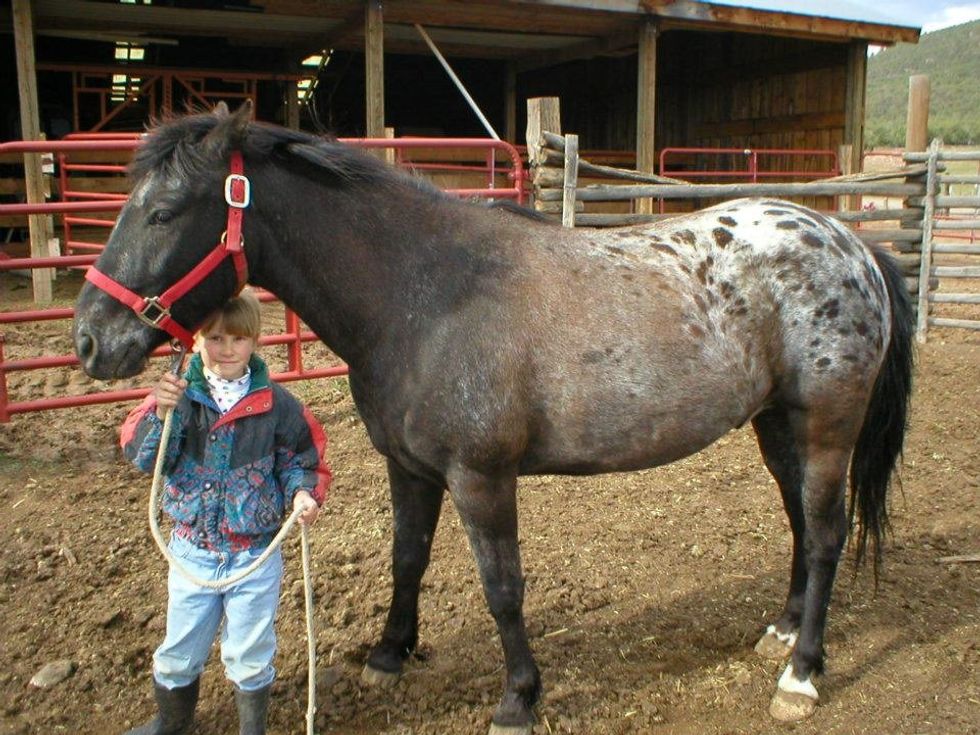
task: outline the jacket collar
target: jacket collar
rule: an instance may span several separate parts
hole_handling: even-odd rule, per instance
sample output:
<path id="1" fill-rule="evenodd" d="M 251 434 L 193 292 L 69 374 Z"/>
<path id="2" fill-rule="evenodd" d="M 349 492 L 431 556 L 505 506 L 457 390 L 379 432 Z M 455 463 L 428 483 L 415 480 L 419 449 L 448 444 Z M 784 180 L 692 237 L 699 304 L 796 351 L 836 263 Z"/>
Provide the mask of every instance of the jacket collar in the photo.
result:
<path id="1" fill-rule="evenodd" d="M 203 362 L 200 353 L 193 353 L 184 376 L 190 387 L 198 393 L 210 395 L 209 387 L 203 371 Z M 262 358 L 253 353 L 249 362 L 249 369 L 251 373 L 251 382 L 249 394 L 270 386 L 270 379 L 267 365 Z"/>

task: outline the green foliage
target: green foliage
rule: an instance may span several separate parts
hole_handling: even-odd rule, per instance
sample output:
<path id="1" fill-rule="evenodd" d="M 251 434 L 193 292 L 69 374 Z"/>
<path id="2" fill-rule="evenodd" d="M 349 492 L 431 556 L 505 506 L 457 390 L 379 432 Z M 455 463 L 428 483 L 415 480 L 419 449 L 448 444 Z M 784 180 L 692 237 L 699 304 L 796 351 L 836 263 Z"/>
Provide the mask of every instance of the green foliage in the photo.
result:
<path id="1" fill-rule="evenodd" d="M 922 35 L 917 45 L 903 44 L 883 50 L 868 60 L 865 143 L 867 147 L 899 147 L 904 146 L 908 98 L 909 77 L 918 74 L 929 75 L 930 81 L 929 138 L 941 137 L 946 145 L 980 145 L 980 31 L 980 21 L 975 21 Z"/>

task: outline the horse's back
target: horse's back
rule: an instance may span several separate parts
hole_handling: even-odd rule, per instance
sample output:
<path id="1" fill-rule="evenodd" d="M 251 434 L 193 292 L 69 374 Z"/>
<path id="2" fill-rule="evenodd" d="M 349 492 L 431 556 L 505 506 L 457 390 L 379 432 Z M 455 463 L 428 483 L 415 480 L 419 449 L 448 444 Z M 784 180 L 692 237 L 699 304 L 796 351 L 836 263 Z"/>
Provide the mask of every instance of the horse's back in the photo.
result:
<path id="1" fill-rule="evenodd" d="M 588 461 L 618 469 L 664 463 L 692 453 L 753 416 L 771 402 L 780 400 L 804 406 L 835 396 L 863 403 L 879 367 L 888 337 L 888 303 L 883 281 L 871 253 L 847 229 L 815 211 L 790 203 L 768 200 L 740 200 L 650 225 L 610 230 L 556 231 L 554 244 L 535 250 L 546 254 L 533 297 L 520 299 L 532 311 L 514 315 L 516 331 L 534 344 L 523 352 L 533 361 L 534 395 L 540 396 L 538 446 L 525 463 L 534 465 L 536 456 L 558 461 L 547 469 L 573 470 L 571 458 L 594 457 Z M 586 462 L 581 471 L 596 467 Z"/>

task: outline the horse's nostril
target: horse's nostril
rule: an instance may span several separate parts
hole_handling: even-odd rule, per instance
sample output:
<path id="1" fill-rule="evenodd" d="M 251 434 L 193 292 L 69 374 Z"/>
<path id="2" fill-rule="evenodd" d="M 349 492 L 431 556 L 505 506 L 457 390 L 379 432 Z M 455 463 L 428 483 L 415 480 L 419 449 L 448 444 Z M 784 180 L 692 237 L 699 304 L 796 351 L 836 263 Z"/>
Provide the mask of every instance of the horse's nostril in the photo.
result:
<path id="1" fill-rule="evenodd" d="M 81 333 L 77 336 L 76 343 L 76 351 L 79 358 L 83 363 L 87 362 L 90 357 L 94 354 L 96 344 L 94 338 L 87 333 Z"/>

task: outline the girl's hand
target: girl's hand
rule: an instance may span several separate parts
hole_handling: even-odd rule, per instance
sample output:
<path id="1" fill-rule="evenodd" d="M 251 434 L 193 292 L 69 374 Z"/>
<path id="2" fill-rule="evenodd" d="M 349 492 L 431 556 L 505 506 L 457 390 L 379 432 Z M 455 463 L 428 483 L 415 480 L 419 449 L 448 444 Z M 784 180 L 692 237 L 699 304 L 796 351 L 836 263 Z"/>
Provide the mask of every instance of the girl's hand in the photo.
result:
<path id="1" fill-rule="evenodd" d="M 305 490 L 300 490 L 295 494 L 293 506 L 294 510 L 302 510 L 299 518 L 299 522 L 304 525 L 312 526 L 315 522 L 319 514 L 319 508 L 309 492 Z"/>
<path id="2" fill-rule="evenodd" d="M 168 409 L 174 408 L 184 393 L 188 385 L 187 381 L 169 372 L 163 374 L 160 380 L 153 389 L 153 394 L 156 401 L 156 414 L 162 421 L 165 417 Z"/>

